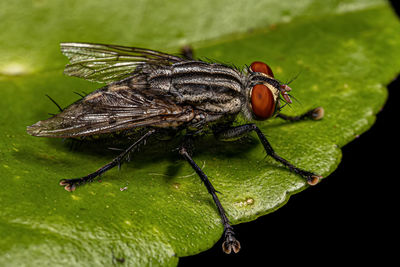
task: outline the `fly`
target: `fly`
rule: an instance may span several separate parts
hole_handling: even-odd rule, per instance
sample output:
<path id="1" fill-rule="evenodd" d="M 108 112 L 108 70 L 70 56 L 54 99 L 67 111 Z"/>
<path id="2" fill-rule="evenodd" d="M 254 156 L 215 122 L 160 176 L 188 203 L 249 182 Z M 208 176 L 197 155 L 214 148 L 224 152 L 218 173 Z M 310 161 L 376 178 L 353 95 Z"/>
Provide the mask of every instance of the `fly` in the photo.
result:
<path id="1" fill-rule="evenodd" d="M 227 65 L 196 60 L 191 57 L 191 51 L 187 51 L 186 55 L 178 56 L 146 49 L 113 45 L 82 43 L 61 43 L 61 52 L 71 60 L 63 72 L 67 75 L 79 77 L 90 81 L 107 83 L 107 85 L 85 96 L 80 100 L 63 109 L 59 107 L 61 112 L 48 119 L 36 123 L 26 129 L 30 135 L 44 137 L 71 138 L 73 139 L 119 133 L 135 136 L 134 141 L 116 158 L 94 172 L 79 178 L 61 180 L 59 184 L 69 191 L 74 191 L 77 187 L 94 179 L 115 166 L 120 166 L 133 150 L 158 134 L 166 132 L 184 133 L 178 151 L 196 172 L 206 187 L 217 207 L 224 229 L 223 251 L 228 254 L 232 252 L 237 253 L 240 249 L 240 243 L 235 237 L 235 233 L 213 186 L 207 176 L 192 158 L 190 148 L 195 137 L 210 132 L 219 140 L 226 141 L 236 140 L 254 131 L 260 140 L 268 155 L 302 177 L 311 185 L 315 185 L 322 177 L 312 172 L 298 168 L 276 154 L 266 137 L 253 121 L 276 117 L 290 121 L 298 121 L 306 119 L 318 120 L 323 117 L 324 111 L 322 107 L 315 108 L 299 116 L 287 116 L 279 113 L 283 104 L 292 103 L 289 94 L 291 88 L 275 79 L 271 68 L 266 64 L 258 61 L 241 70 Z M 238 126 L 232 125 L 239 112 L 243 114 L 249 123 Z"/>

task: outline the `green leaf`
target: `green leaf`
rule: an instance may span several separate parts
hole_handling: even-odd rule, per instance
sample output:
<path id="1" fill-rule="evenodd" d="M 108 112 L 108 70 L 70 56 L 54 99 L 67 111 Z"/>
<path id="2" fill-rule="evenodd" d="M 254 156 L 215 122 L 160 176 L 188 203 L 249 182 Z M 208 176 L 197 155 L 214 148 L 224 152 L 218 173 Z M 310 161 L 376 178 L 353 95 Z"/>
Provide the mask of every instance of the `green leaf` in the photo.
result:
<path id="1" fill-rule="evenodd" d="M 257 123 L 266 135 L 278 154 L 300 167 L 327 176 L 338 166 L 341 156 L 340 148 L 370 127 L 387 96 L 386 85 L 400 69 L 400 24 L 387 2 L 382 0 L 314 1 L 310 0 L 298 1 L 188 1 L 57 1 L 35 0 L 0 3 L 0 17 L 4 30 L 0 38 L 1 137 L 0 142 L 2 189 L 0 193 L 0 266 L 48 264 L 52 266 L 109 265 L 122 257 L 128 265 L 176 265 L 179 257 L 194 254 L 207 249 L 219 240 L 223 230 L 218 213 L 206 189 L 190 167 L 180 159 L 170 143 L 149 144 L 133 157 L 131 162 L 107 173 L 97 182 L 82 187 L 70 194 L 57 185 L 60 178 L 79 177 L 95 170 L 109 161 L 119 153 L 102 148 L 88 146 L 72 151 L 60 140 L 31 137 L 26 132 L 26 126 L 46 118 L 47 112 L 54 113 L 58 110 L 44 95 L 49 94 L 64 107 L 79 98 L 72 92 L 90 92 L 100 85 L 61 75 L 66 60 L 59 51 L 59 42 L 70 41 L 111 43 L 152 48 L 175 53 L 183 44 L 193 44 L 197 56 L 210 58 L 240 66 L 258 60 L 267 62 L 280 80 L 287 81 L 301 73 L 292 84 L 293 94 L 299 101 L 283 110 L 288 114 L 299 114 L 313 107 L 324 106 L 326 116 L 321 122 L 286 123 L 278 119 Z M 208 136 L 197 143 L 194 158 L 207 174 L 215 187 L 231 221 L 235 224 L 252 220 L 275 210 L 284 204 L 291 195 L 306 188 L 306 182 L 266 156 L 256 136 L 249 141 L 230 143 L 221 143 Z"/>

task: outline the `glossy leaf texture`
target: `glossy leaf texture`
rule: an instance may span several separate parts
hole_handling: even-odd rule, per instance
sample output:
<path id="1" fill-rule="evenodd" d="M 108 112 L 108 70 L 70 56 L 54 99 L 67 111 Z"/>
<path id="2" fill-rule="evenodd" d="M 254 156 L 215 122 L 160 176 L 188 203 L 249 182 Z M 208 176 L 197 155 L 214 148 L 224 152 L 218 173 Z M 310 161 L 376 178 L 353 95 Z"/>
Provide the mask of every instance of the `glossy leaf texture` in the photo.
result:
<path id="1" fill-rule="evenodd" d="M 48 94 L 64 107 L 80 98 L 72 92 L 90 92 L 101 85 L 62 75 L 67 60 L 59 51 L 59 42 L 97 42 L 143 47 L 176 53 L 182 45 L 192 44 L 197 56 L 240 66 L 256 61 L 266 62 L 272 69 L 276 78 L 284 82 L 297 77 L 290 85 L 296 101 L 282 111 L 287 114 L 299 114 L 313 107 L 324 106 L 326 118 L 317 122 L 287 123 L 277 119 L 257 123 L 279 154 L 300 167 L 327 176 L 338 166 L 341 158 L 340 148 L 371 127 L 387 96 L 386 84 L 400 71 L 400 23 L 387 2 L 382 0 L 314 1 L 203 1 L 54 1 L 36 0 L 0 3 L 0 18 L 5 29 L 0 36 L 0 88 L 1 92 L 0 173 L 2 188 L 0 192 L 0 266 L 48 265 L 53 266 L 77 266 L 110 265 L 123 258 L 126 264 L 137 266 L 154 265 L 175 266 L 181 256 L 192 255 L 209 248 L 219 240 L 223 230 L 218 213 L 206 189 L 194 172 L 175 152 L 176 143 L 162 141 L 144 146 L 122 168 L 109 171 L 97 182 L 82 187 L 70 194 L 57 184 L 60 179 L 79 177 L 99 168 L 119 153 L 106 147 L 86 144 L 72 151 L 63 140 L 31 137 L 26 132 L 26 126 L 46 118 L 58 109 L 44 96 Z M 251 138 L 233 143 L 216 142 L 212 136 L 198 140 L 193 158 L 204 170 L 217 190 L 230 219 L 234 224 L 253 220 L 284 205 L 290 196 L 308 187 L 303 180 L 269 158 L 265 158 L 265 152 L 254 134 Z M 118 143 L 110 146 L 123 148 L 127 145 Z"/>

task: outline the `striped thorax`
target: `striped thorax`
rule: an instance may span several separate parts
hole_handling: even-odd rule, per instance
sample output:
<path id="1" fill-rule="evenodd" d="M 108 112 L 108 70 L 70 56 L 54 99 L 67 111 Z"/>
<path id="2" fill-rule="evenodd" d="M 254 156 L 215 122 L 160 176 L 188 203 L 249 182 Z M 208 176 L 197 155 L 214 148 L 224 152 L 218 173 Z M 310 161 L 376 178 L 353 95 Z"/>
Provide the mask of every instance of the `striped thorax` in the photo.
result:
<path id="1" fill-rule="evenodd" d="M 212 63 L 208 63 L 200 61 L 187 61 L 162 68 L 158 68 L 150 67 L 142 72 L 147 74 L 149 87 L 156 92 L 172 96 L 176 103 L 193 105 L 197 110 L 212 114 L 237 114 L 242 111 L 248 120 L 259 119 L 266 119 L 275 114 L 279 105 L 279 94 L 281 91 L 281 85 L 273 76 L 272 71 L 268 71 L 255 67 L 253 62 L 251 67 L 242 71 L 223 64 Z M 257 61 L 258 66 L 261 64 L 267 65 Z"/>

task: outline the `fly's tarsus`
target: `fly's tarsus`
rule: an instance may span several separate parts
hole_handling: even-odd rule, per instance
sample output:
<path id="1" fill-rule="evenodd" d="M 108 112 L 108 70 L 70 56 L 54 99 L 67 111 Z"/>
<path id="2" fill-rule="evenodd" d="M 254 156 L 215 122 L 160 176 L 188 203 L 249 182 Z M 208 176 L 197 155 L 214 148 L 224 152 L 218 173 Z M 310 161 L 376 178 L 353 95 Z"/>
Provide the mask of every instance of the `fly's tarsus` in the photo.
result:
<path id="1" fill-rule="evenodd" d="M 285 120 L 294 122 L 308 119 L 315 120 L 321 120 L 324 116 L 324 110 L 322 107 L 318 107 L 308 111 L 303 114 L 296 116 L 290 116 L 282 114 L 277 114 L 277 118 L 278 117 Z"/>
<path id="2" fill-rule="evenodd" d="M 155 129 L 151 129 L 143 135 L 130 146 L 126 149 L 118 156 L 113 160 L 100 168 L 94 172 L 86 176 L 80 178 L 70 179 L 64 179 L 60 180 L 59 185 L 64 186 L 65 190 L 72 192 L 79 186 L 89 182 L 93 182 L 95 178 L 116 166 L 120 167 L 122 164 L 124 159 L 128 158 L 129 153 L 139 146 L 141 143 L 145 143 L 150 136 L 155 133 Z"/>

